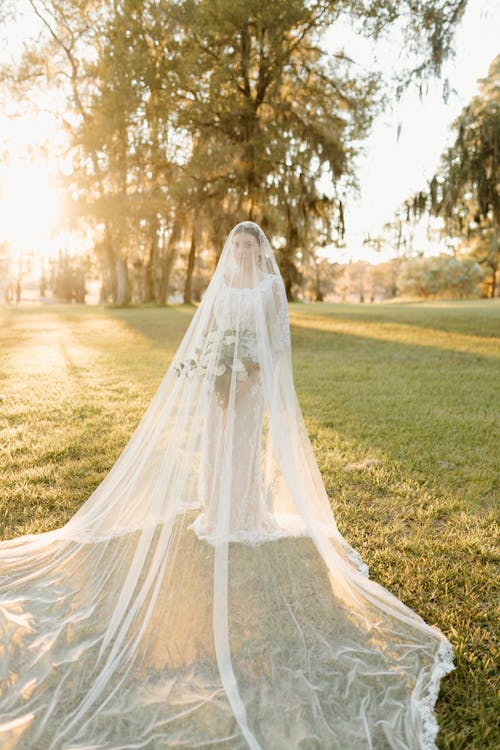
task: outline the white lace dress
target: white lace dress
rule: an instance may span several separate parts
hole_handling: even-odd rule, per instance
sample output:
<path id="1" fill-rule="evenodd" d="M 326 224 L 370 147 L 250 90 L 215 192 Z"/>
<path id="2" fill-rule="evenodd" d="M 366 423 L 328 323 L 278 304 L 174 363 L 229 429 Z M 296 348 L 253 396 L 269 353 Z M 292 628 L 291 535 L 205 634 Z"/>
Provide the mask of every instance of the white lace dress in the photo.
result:
<path id="1" fill-rule="evenodd" d="M 200 538 L 215 539 L 219 505 L 223 498 L 222 486 L 229 471 L 231 475 L 229 510 L 229 526 L 226 531 L 229 541 L 258 542 L 284 535 L 297 535 L 305 533 L 301 520 L 274 514 L 267 507 L 263 485 L 262 439 L 265 407 L 261 370 L 257 368 L 251 371 L 247 380 L 236 380 L 231 430 L 227 429 L 227 411 L 221 399 L 212 391 L 207 412 L 207 422 L 204 429 L 199 490 L 204 509 L 191 526 Z M 256 305 L 265 310 L 273 361 L 277 362 L 278 358 L 289 346 L 289 327 L 281 295 L 275 292 L 275 285 L 283 282 L 275 275 L 268 275 L 253 288 L 225 286 L 224 291 L 214 304 L 214 312 L 219 330 L 234 329 L 251 332 L 255 330 Z M 232 460 L 229 466 L 223 466 L 223 458 L 229 454 Z M 231 440 L 231 452 L 222 444 L 225 440 Z"/>

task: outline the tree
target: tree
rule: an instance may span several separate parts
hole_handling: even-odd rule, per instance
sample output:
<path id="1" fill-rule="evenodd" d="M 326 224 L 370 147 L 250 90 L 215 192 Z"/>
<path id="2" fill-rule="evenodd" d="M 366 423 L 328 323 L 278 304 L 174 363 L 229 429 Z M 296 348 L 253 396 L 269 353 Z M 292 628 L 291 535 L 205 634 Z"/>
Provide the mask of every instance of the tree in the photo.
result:
<path id="1" fill-rule="evenodd" d="M 442 155 L 440 168 L 430 181 L 426 190 L 421 191 L 408 201 L 408 209 L 417 219 L 426 213 L 443 218 L 441 235 L 455 241 L 457 253 L 467 251 L 487 270 L 489 287 L 488 296 L 494 297 L 497 289 L 497 279 L 500 265 L 500 54 L 490 65 L 488 76 L 478 82 L 480 91 L 463 110 L 453 125 L 457 133 L 454 144 Z"/>
<path id="2" fill-rule="evenodd" d="M 179 88 L 184 104 L 177 108 L 179 125 L 196 137 L 198 156 L 205 166 L 200 183 L 203 197 L 213 199 L 226 215 L 217 221 L 226 230 L 240 218 L 255 219 L 274 237 L 289 299 L 302 279 L 298 259 L 305 265 L 316 246 L 342 238 L 344 229 L 342 197 L 348 186 L 354 185 L 353 160 L 357 142 L 364 138 L 380 101 L 379 82 L 374 72 L 361 76 L 351 60 L 344 52 L 331 56 L 321 48 L 321 32 L 345 13 L 367 33 L 377 36 L 392 23 L 407 23 L 407 37 L 419 41 L 421 50 L 431 48 L 430 56 L 409 72 L 407 78 L 425 76 L 432 67 L 436 71 L 449 48 L 451 29 L 461 15 L 465 2 L 447 3 L 446 14 L 440 3 L 401 3 L 388 14 L 386 2 L 353 3 L 318 0 L 307 2 L 279 0 L 267 6 L 259 0 L 192 0 L 175 4 L 173 13 L 179 32 L 178 60 Z M 327 178 L 331 189 L 327 195 L 318 188 L 320 177 Z M 426 20 L 421 27 L 415 21 L 420 17 Z"/>
<path id="3" fill-rule="evenodd" d="M 444 255 L 437 256 L 413 258 L 406 260 L 400 280 L 400 288 L 402 293 L 426 298 L 433 297 L 453 297 L 464 298 L 478 296 L 478 285 L 484 276 L 484 272 L 476 260 L 467 256 L 461 259 Z"/>
<path id="4" fill-rule="evenodd" d="M 56 298 L 64 302 L 71 303 L 71 302 L 84 303 L 86 294 L 85 279 L 89 264 L 88 259 L 71 256 L 68 252 L 60 249 L 57 258 L 51 262 L 50 281 L 50 285 Z"/>
<path id="5" fill-rule="evenodd" d="M 336 291 L 337 280 L 341 272 L 339 263 L 333 262 L 326 258 L 321 258 L 313 257 L 309 264 L 303 267 L 304 283 L 304 294 L 305 298 L 317 302 L 322 302 Z"/>
<path id="6" fill-rule="evenodd" d="M 271 5 L 258 0 L 39 0 L 22 0 L 39 19 L 45 36 L 25 49 L 18 66 L 1 71 L 14 94 L 36 91 L 42 81 L 67 97 L 68 109 L 61 116 L 74 168 L 62 181 L 68 199 L 68 221 L 92 228 L 103 277 L 102 299 L 126 304 L 135 293 L 145 301 L 166 302 L 175 261 L 185 260 L 185 298 L 189 301 L 200 240 L 216 259 L 229 228 L 240 219 L 256 219 L 273 239 L 289 298 L 298 293 L 308 263 L 321 245 L 342 241 L 344 230 L 343 205 L 348 191 L 356 186 L 353 158 L 383 102 L 384 87 L 374 71 L 364 74 L 344 50 L 331 55 L 322 48 L 322 32 L 345 16 L 362 32 L 377 38 L 393 25 L 403 29 L 411 57 L 397 78 L 399 88 L 439 73 L 441 62 L 450 53 L 453 28 L 465 8 L 464 0 L 406 0 L 388 7 L 386 0 L 276 0 Z M 203 221 L 203 240 L 197 238 Z"/>

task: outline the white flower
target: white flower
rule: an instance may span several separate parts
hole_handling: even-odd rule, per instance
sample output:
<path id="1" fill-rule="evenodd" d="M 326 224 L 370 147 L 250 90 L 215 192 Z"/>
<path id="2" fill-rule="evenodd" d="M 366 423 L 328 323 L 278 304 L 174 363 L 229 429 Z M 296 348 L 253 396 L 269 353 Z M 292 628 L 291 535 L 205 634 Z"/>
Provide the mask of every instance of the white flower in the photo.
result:
<path id="1" fill-rule="evenodd" d="M 232 365 L 232 367 L 233 371 L 237 373 L 246 372 L 246 368 L 242 361 L 239 359 L 237 359 L 235 364 Z"/>

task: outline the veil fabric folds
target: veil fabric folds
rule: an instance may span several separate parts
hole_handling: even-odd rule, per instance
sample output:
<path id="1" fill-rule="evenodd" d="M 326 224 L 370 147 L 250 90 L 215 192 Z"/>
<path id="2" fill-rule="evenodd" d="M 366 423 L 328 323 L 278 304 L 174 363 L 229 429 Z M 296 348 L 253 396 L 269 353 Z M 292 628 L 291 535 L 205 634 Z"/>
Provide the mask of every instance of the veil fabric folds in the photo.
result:
<path id="1" fill-rule="evenodd" d="M 444 635 L 368 576 L 367 566 L 338 530 L 306 430 L 294 387 L 286 296 L 283 281 L 269 241 L 257 223 L 241 221 L 229 233 L 210 284 L 157 391 L 133 435 L 109 473 L 66 525 L 50 532 L 11 539 L 0 543 L 0 747 L 15 750 L 158 750 L 165 748 L 199 748 L 223 750 L 417 750 L 434 748 L 438 727 L 434 711 L 441 678 L 454 668 L 452 646 Z"/>

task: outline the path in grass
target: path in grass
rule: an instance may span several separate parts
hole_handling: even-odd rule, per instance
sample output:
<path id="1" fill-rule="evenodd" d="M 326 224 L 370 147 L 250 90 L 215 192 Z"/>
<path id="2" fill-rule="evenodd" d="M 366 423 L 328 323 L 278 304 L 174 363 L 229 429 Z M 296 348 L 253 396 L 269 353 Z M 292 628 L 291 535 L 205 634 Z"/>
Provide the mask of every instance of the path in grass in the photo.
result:
<path id="1" fill-rule="evenodd" d="M 382 305 L 290 305 L 295 382 L 313 446 L 341 532 L 370 565 L 370 575 L 431 623 L 438 625 L 454 643 L 457 669 L 444 679 L 437 707 L 441 729 L 437 745 L 442 748 L 496 749 L 494 704 L 495 540 L 498 536 L 498 414 L 500 374 L 500 303 L 486 301 Z M 91 493 L 119 455 L 155 391 L 191 317 L 193 309 L 118 308 L 57 306 L 40 308 L 0 308 L 0 440 L 2 538 L 41 531 L 62 525 Z"/>

